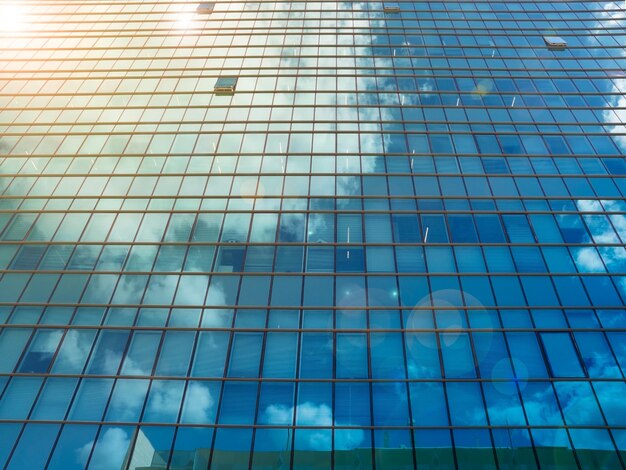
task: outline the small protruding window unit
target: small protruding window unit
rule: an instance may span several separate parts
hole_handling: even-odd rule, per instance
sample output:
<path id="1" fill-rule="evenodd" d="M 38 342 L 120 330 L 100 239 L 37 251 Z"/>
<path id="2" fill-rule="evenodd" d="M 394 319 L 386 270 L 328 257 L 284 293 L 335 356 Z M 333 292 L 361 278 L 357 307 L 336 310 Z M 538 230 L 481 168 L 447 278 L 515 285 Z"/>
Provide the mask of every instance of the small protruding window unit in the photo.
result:
<path id="1" fill-rule="evenodd" d="M 196 12 L 200 14 L 208 14 L 212 13 L 214 9 L 215 3 L 202 3 L 198 5 Z"/>
<path id="2" fill-rule="evenodd" d="M 559 37 L 555 36 L 544 36 L 544 40 L 549 49 L 565 49 L 567 46 L 567 42 L 563 39 Z"/>
<path id="3" fill-rule="evenodd" d="M 400 7 L 399 3 L 392 3 L 386 2 L 384 3 L 383 4 L 383 8 L 384 12 L 392 13 L 400 11 Z"/>
<path id="4" fill-rule="evenodd" d="M 217 93 L 232 93 L 235 91 L 237 82 L 237 77 L 219 77 L 214 86 L 214 91 Z"/>

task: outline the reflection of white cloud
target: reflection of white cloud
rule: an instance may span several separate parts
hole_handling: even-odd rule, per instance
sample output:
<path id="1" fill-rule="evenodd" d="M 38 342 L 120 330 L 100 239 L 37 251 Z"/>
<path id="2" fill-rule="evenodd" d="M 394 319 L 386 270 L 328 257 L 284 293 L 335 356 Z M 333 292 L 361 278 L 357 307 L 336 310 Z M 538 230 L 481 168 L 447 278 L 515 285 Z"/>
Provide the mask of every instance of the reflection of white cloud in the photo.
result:
<path id="1" fill-rule="evenodd" d="M 340 432 L 335 432 L 335 448 L 339 450 L 348 450 L 358 448 L 364 440 L 364 431 L 361 429 L 347 429 Z"/>
<path id="2" fill-rule="evenodd" d="M 268 406 L 264 412 L 265 418 L 268 423 L 275 424 L 291 425 L 294 409 L 293 407 L 287 407 L 283 405 L 273 405 Z"/>
<path id="3" fill-rule="evenodd" d="M 204 328 L 228 328 L 231 326 L 232 318 L 232 310 L 224 309 L 205 309 L 202 319 L 201 326 Z"/>
<path id="4" fill-rule="evenodd" d="M 122 467 L 130 442 L 130 438 L 126 432 L 120 428 L 109 428 L 98 439 L 89 467 L 90 470 L 110 470 Z M 94 442 L 93 440 L 76 450 L 78 460 L 82 465 L 86 464 Z"/>
<path id="5" fill-rule="evenodd" d="M 148 276 L 132 276 L 121 276 L 120 280 L 116 289 L 112 302 L 118 304 L 124 304 L 135 303 L 139 301 L 137 294 L 143 291 Z"/>
<path id="6" fill-rule="evenodd" d="M 551 388 L 548 386 L 543 389 L 537 389 L 531 394 L 527 394 L 524 398 L 524 406 L 528 415 L 534 417 L 533 425 L 549 425 L 562 422 L 560 411 L 556 407 L 552 406 L 553 402 L 553 397 Z"/>
<path id="7" fill-rule="evenodd" d="M 122 357 L 122 352 L 109 349 L 106 349 L 103 354 L 103 358 L 102 363 L 97 366 L 97 372 L 101 373 L 104 371 L 117 371 L 120 361 Z"/>
<path id="8" fill-rule="evenodd" d="M 201 383 L 194 382 L 190 384 L 186 394 L 185 403 L 182 416 L 182 421 L 186 423 L 193 423 L 204 424 L 212 422 L 212 411 L 215 404 L 215 400 L 207 386 Z"/>
<path id="9" fill-rule="evenodd" d="M 610 219 L 618 233 L 623 237 L 626 232 L 626 217 L 622 214 L 614 214 L 609 216 Z M 614 201 L 602 201 L 604 206 L 607 211 L 620 211 L 621 209 L 618 204 Z"/>
<path id="10" fill-rule="evenodd" d="M 601 407 L 608 424 L 616 424 L 621 423 L 621 418 L 626 412 L 626 403 L 624 399 L 624 388 L 621 382 L 612 383 L 608 382 L 594 382 L 593 386 L 599 399 Z"/>
<path id="11" fill-rule="evenodd" d="M 604 265 L 601 259 L 598 255 L 594 248 L 587 247 L 575 250 L 575 260 L 577 265 L 582 271 L 587 272 L 605 272 Z"/>
<path id="12" fill-rule="evenodd" d="M 577 200 L 576 203 L 577 206 L 581 212 L 602 212 L 603 210 L 601 202 L 597 200 Z"/>
<path id="13" fill-rule="evenodd" d="M 309 449 L 314 450 L 327 450 L 331 449 L 332 441 L 331 437 L 332 435 L 330 431 L 325 429 L 326 430 L 311 430 L 307 431 L 304 435 L 305 438 L 303 443 L 302 436 L 301 434 L 299 441 L 299 446 Z"/>
<path id="14" fill-rule="evenodd" d="M 626 135 L 617 135 L 623 132 L 623 123 L 626 122 L 626 111 L 622 108 L 626 108 L 626 97 L 623 92 L 626 88 L 626 79 L 620 78 L 612 78 L 613 85 L 610 90 L 606 90 L 607 93 L 616 93 L 613 95 L 605 95 L 606 100 L 612 105 L 612 109 L 606 109 L 602 111 L 602 123 L 607 124 L 616 124 L 609 128 L 609 132 L 613 133 L 613 139 L 622 151 L 626 150 Z M 607 28 L 611 23 L 613 27 L 622 28 L 626 25 L 626 23 L 622 18 L 620 21 L 614 20 L 606 21 L 602 21 L 602 27 Z M 610 13 L 606 12 L 602 15 L 610 15 Z M 622 56 L 626 55 L 622 50 Z M 612 4 L 607 4 L 606 8 Z"/>
<path id="15" fill-rule="evenodd" d="M 594 248 L 586 247 L 572 249 L 577 267 L 584 272 L 606 272 L 605 265 L 610 271 L 615 267 L 619 270 L 620 264 L 626 260 L 626 250 L 622 247 L 598 247 L 599 256 Z M 618 236 L 626 233 L 626 216 L 619 214 L 613 214 L 606 216 L 598 214 L 591 216 L 587 215 L 583 217 L 595 243 L 620 243 Z M 581 212 L 617 212 L 622 209 L 615 201 L 607 200 L 594 201 L 586 200 L 577 200 L 577 206 Z"/>
<path id="16" fill-rule="evenodd" d="M 593 352 L 591 356 L 591 360 L 587 362 L 586 366 L 589 371 L 589 377 L 620 377 L 621 373 L 619 367 L 615 365 L 615 362 L 611 356 L 598 352 Z"/>
<path id="17" fill-rule="evenodd" d="M 211 284 L 209 287 L 209 291 L 207 294 L 206 305 L 226 305 L 226 295 L 221 285 L 215 282 L 211 282 Z"/>
<path id="18" fill-rule="evenodd" d="M 52 330 L 54 331 L 44 333 L 45 335 L 42 342 L 41 339 L 42 334 L 39 335 L 36 349 L 38 352 L 52 354 L 56 351 L 59 343 L 62 337 L 62 331 L 58 330 Z"/>
<path id="19" fill-rule="evenodd" d="M 155 421 L 170 420 L 167 418 L 176 417 L 179 411 L 181 396 L 181 384 L 168 381 L 153 381 L 148 402 L 148 408 L 146 414 L 151 416 Z"/>
<path id="20" fill-rule="evenodd" d="M 584 218 L 593 238 L 596 243 L 619 243 L 620 241 L 605 215 L 585 215 Z"/>
<path id="21" fill-rule="evenodd" d="M 598 408 L 596 400 L 589 387 L 585 384 L 581 389 L 581 384 L 563 382 L 558 384 L 560 402 L 565 416 L 575 416 L 576 422 L 568 424 L 589 425 L 601 424 L 596 422 L 598 416 Z"/>
<path id="22" fill-rule="evenodd" d="M 299 426 L 310 426 L 331 427 L 333 424 L 333 414 L 331 408 L 325 404 L 315 404 L 311 402 L 306 402 L 295 407 L 288 407 L 284 405 L 276 404 L 269 405 L 264 412 L 266 422 L 276 425 L 291 425 L 294 414 L 296 414 L 296 421 Z M 361 429 L 347 429 L 340 433 L 336 433 L 335 447 L 338 449 L 352 449 L 358 447 L 363 441 L 365 432 Z M 305 447 L 314 450 L 325 450 L 331 448 L 331 434 L 325 429 L 318 432 L 312 430 L 306 433 L 306 438 Z M 342 427 L 341 423 L 337 422 L 335 426 Z"/>
<path id="23" fill-rule="evenodd" d="M 119 421 L 135 421 L 137 418 L 143 405 L 148 383 L 146 380 L 140 380 L 124 379 L 118 381 L 115 387 L 114 394 L 107 413 L 107 419 Z"/>
<path id="24" fill-rule="evenodd" d="M 135 375 L 139 376 L 144 375 L 150 375 L 151 370 L 144 368 L 140 364 L 133 360 L 131 356 L 127 354 L 124 364 L 122 374 L 125 375 Z"/>
<path id="25" fill-rule="evenodd" d="M 55 362 L 53 371 L 64 371 L 81 369 L 89 352 L 90 352 L 93 340 L 93 333 L 74 330 L 69 330 L 64 339 L 63 344 L 58 357 Z"/>
<path id="26" fill-rule="evenodd" d="M 209 328 L 230 327 L 231 317 L 232 312 L 227 309 L 221 309 L 205 309 L 202 319 L 201 326 L 205 328 Z M 226 296 L 221 284 L 212 281 L 208 289 L 205 305 L 212 306 L 217 306 L 226 305 Z"/>
<path id="27" fill-rule="evenodd" d="M 178 305 L 202 305 L 204 301 L 207 288 L 208 276 L 192 275 L 183 275 L 179 283 L 174 303 Z"/>

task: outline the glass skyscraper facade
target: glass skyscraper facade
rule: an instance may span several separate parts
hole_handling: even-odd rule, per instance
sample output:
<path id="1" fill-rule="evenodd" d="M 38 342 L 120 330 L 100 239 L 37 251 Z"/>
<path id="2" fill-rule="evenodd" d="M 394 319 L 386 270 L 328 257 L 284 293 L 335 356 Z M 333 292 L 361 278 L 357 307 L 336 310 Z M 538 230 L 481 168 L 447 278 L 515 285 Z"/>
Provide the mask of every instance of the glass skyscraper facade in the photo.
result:
<path id="1" fill-rule="evenodd" d="M 626 463 L 626 75 L 626 6 L 624 2 L 514 1 L 329 2 L 223 1 L 212 4 L 178 0 L 3 0 L 0 7 L 0 465 L 7 469 L 383 469 L 615 469 Z"/>

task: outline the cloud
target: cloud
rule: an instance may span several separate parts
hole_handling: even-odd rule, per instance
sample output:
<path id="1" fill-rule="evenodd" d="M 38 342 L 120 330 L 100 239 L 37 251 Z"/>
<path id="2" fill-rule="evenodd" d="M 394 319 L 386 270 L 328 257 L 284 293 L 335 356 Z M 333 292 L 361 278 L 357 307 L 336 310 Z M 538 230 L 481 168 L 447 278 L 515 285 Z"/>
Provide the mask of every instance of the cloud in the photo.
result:
<path id="1" fill-rule="evenodd" d="M 605 265 L 608 270 L 621 270 L 621 263 L 626 260 L 626 250 L 622 247 L 598 247 L 599 256 L 595 248 L 587 247 L 571 248 L 578 269 L 582 272 L 606 272 Z M 626 217 L 620 214 L 611 214 L 607 216 L 599 214 L 591 216 L 585 215 L 584 219 L 596 243 L 621 243 L 616 233 L 620 235 L 626 233 Z M 593 201 L 587 200 L 577 200 L 576 204 L 580 211 L 589 212 L 617 212 L 621 210 L 620 205 L 614 201 L 608 200 Z"/>
<path id="2" fill-rule="evenodd" d="M 202 383 L 192 382 L 188 388 L 183 409 L 182 418 L 182 422 L 189 423 L 195 423 L 204 424 L 213 422 L 215 401 L 208 386 Z"/>
<path id="3" fill-rule="evenodd" d="M 360 429 L 346 429 L 339 432 L 335 432 L 335 449 L 340 450 L 348 450 L 358 448 L 362 444 L 364 440 L 365 434 L 364 430 Z"/>
<path id="4" fill-rule="evenodd" d="M 37 348 L 37 352 L 50 354 L 54 354 L 61 340 L 63 332 L 60 330 L 53 330 L 53 331 L 44 333 L 44 337 L 41 331 L 39 335 L 38 335 L 36 344 Z M 44 340 L 41 341 L 42 335 Z"/>
<path id="5" fill-rule="evenodd" d="M 596 421 L 601 418 L 596 400 L 588 384 L 584 384 L 573 382 L 560 382 L 558 385 L 560 403 L 565 416 L 574 417 L 575 422 L 569 422 L 570 425 L 598 425 L 604 423 Z"/>
<path id="6" fill-rule="evenodd" d="M 147 408 L 146 415 L 150 417 L 150 421 L 169 422 L 175 421 L 179 411 L 181 402 L 181 398 L 184 384 L 180 381 L 153 381 Z"/>
<path id="7" fill-rule="evenodd" d="M 573 249 L 575 256 L 576 264 L 580 271 L 585 272 L 606 272 L 602 260 L 594 248 L 588 247 L 583 247 L 585 248 Z"/>
<path id="8" fill-rule="evenodd" d="M 119 421 L 137 421 L 142 408 L 147 390 L 149 380 L 119 379 L 116 384 L 112 399 L 107 412 L 107 419 Z"/>
<path id="9" fill-rule="evenodd" d="M 142 367 L 142 365 L 134 361 L 130 355 L 127 355 L 124 362 L 122 373 L 124 375 L 131 375 L 129 376 L 135 375 L 139 376 L 146 375 L 150 375 L 151 371 L 151 367 L 150 369 Z"/>
<path id="10" fill-rule="evenodd" d="M 108 470 L 116 468 L 121 468 L 127 453 L 130 442 L 130 438 L 126 431 L 120 428 L 115 427 L 113 428 L 108 428 L 98 439 L 89 467 L 90 470 Z M 76 450 L 77 459 L 82 465 L 86 465 L 92 447 L 94 443 L 93 440 Z"/>
<path id="11" fill-rule="evenodd" d="M 587 358 L 586 364 L 590 377 L 620 377 L 621 373 L 620 369 L 615 363 L 613 357 L 606 353 L 596 352 L 592 352 L 591 358 Z"/>
<path id="12" fill-rule="evenodd" d="M 231 326 L 233 312 L 229 309 L 211 308 L 213 309 L 206 309 L 205 308 L 201 323 L 202 328 L 222 328 Z M 213 280 L 209 286 L 207 296 L 204 304 L 209 306 L 214 305 L 227 305 L 226 295 L 220 283 Z"/>
<path id="13" fill-rule="evenodd" d="M 111 303 L 120 304 L 126 304 L 139 303 L 141 298 L 141 294 L 144 290 L 148 277 L 144 275 L 140 276 L 130 275 L 121 276 Z"/>
<path id="14" fill-rule="evenodd" d="M 273 404 L 268 406 L 264 412 L 265 419 L 266 423 L 275 424 L 291 425 L 294 411 L 294 407 L 287 407 L 283 405 L 277 404 Z"/>
<path id="15" fill-rule="evenodd" d="M 296 422 L 299 426 L 317 426 L 330 428 L 333 424 L 333 414 L 331 408 L 325 404 L 317 404 L 310 402 L 306 402 L 292 408 L 281 404 L 271 404 L 264 410 L 265 422 L 275 425 L 291 425 L 295 412 Z M 326 450 L 331 448 L 331 434 L 328 429 L 310 429 L 301 436 L 305 441 L 300 441 L 300 445 L 311 450 Z M 363 442 L 365 435 L 363 429 L 347 429 L 342 432 L 336 433 L 335 448 L 344 450 L 356 448 Z M 336 426 L 341 427 L 341 423 L 337 421 Z"/>
<path id="16" fill-rule="evenodd" d="M 207 291 L 208 276 L 200 275 L 182 275 L 179 282 L 174 303 L 178 305 L 202 305 L 205 299 L 205 295 Z M 222 298 L 224 297 L 222 291 Z"/>
<path id="17" fill-rule="evenodd" d="M 54 364 L 53 371 L 56 372 L 80 371 L 81 370 L 90 351 L 93 342 L 94 332 L 81 330 L 69 330 L 65 337 L 59 354 Z"/>

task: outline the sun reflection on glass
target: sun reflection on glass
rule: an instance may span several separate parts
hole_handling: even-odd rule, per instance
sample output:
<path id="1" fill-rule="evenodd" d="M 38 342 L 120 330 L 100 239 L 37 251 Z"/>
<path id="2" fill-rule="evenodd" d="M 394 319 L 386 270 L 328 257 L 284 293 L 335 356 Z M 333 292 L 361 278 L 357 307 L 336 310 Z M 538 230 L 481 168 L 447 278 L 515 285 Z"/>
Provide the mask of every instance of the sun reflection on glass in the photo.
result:
<path id="1" fill-rule="evenodd" d="M 192 28 L 194 21 L 194 14 L 179 14 L 174 24 L 174 28 L 180 30 L 187 30 Z"/>
<path id="2" fill-rule="evenodd" d="M 24 8 L 15 4 L 9 4 L 0 7 L 0 31 L 16 31 L 24 28 Z"/>

